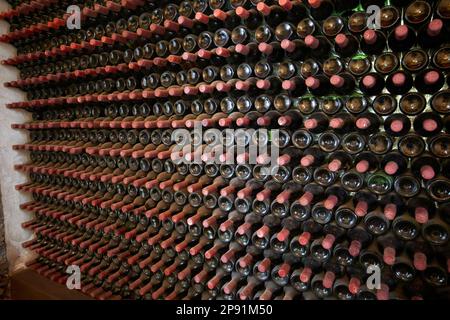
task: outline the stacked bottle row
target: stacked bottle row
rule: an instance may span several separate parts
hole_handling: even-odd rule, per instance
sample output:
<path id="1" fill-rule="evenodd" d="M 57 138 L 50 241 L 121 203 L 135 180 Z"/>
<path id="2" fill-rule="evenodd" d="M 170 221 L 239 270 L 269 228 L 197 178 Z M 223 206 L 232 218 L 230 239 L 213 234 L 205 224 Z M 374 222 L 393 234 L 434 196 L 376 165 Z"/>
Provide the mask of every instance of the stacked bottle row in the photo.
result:
<path id="1" fill-rule="evenodd" d="M 20 207 L 35 214 L 23 227 L 35 231 L 36 237 L 23 245 L 39 255 L 28 265 L 56 282 L 66 283 L 68 265 L 81 266 L 83 292 L 99 299 L 433 299 L 445 297 L 450 269 L 449 225 L 450 221 L 449 94 L 448 1 L 306 1 L 194 1 L 164 2 L 129 1 L 77 2 L 82 10 L 82 30 L 66 30 L 66 2 L 32 1 L 2 15 L 12 23 L 12 31 L 1 39 L 18 47 L 18 56 L 3 62 L 19 68 L 21 79 L 5 84 L 26 91 L 29 101 L 8 105 L 32 112 L 33 121 L 12 127 L 29 130 L 30 142 L 13 148 L 30 152 L 30 163 L 15 166 L 30 176 L 30 182 L 15 187 L 34 198 Z M 381 28 L 368 27 L 366 8 L 374 4 L 381 7 Z M 381 285 L 373 287 L 369 277 L 379 267 Z M 267 148 L 252 163 L 251 145 Z M 221 147 L 210 147 L 221 140 Z M 226 129 L 236 129 L 231 136 Z"/>
<path id="2" fill-rule="evenodd" d="M 47 162 L 43 154 L 32 154 L 37 159 L 35 164 L 19 168 L 31 172 L 32 183 L 17 187 L 33 193 L 35 201 L 25 204 L 23 208 L 36 212 L 37 218 L 23 225 L 38 232 L 38 238 L 27 244 L 52 253 L 53 261 L 60 256 L 74 258 L 64 262 L 68 264 L 86 265 L 82 270 L 104 266 L 106 276 L 141 277 L 131 271 L 135 263 L 142 267 L 151 263 L 156 244 L 167 250 L 170 246 L 181 255 L 181 248 L 188 250 L 192 260 L 200 250 L 207 264 L 214 257 L 224 264 L 219 269 L 201 273 L 205 278 L 194 283 L 210 288 L 212 297 L 237 298 L 235 290 L 228 291 L 228 280 L 243 282 L 253 268 L 263 269 L 276 285 L 266 283 L 264 297 L 290 283 L 299 293 L 309 289 L 311 268 L 320 275 L 311 284 L 314 293 L 321 298 L 334 294 L 339 298 L 376 297 L 354 283 L 364 284 L 367 277 L 363 272 L 369 264 L 385 266 L 386 278 L 383 283 L 392 287 L 401 286 L 408 292 L 410 280 L 418 280 L 418 272 L 430 285 L 443 286 L 447 274 L 438 264 L 449 264 L 447 243 L 448 203 L 436 208 L 425 194 L 407 200 L 395 193 L 389 193 L 379 198 L 371 192 L 359 190 L 350 201 L 346 190 L 336 185 L 325 188 L 315 182 L 303 186 L 291 182 L 283 187 L 275 178 L 264 183 L 255 179 L 242 180 L 243 170 L 236 171 L 236 176 L 228 180 L 230 168 L 222 165 L 219 176 L 211 165 L 203 174 L 201 166 L 175 166 L 168 159 L 160 169 L 156 163 L 152 163 L 152 170 L 145 177 L 141 171 L 135 175 L 129 170 L 113 169 L 112 160 L 107 161 L 109 169 L 99 171 L 94 158 L 47 153 Z M 103 290 L 88 286 L 103 297 L 113 294 L 141 296 L 149 286 L 137 287 L 140 291 L 131 293 L 121 280 L 118 288 L 110 289 L 112 279 L 104 282 L 97 279 L 102 285 Z M 165 274 L 178 273 L 185 274 L 188 261 L 181 262 L 172 257 L 162 257 L 160 263 L 152 266 L 152 272 L 163 266 L 170 268 Z M 58 278 L 65 279 L 62 260 L 53 267 L 54 262 L 43 259 L 38 265 Z M 120 263 L 112 266 L 92 257 L 95 251 L 119 258 L 126 266 L 119 271 Z M 168 296 L 181 298 L 185 292 L 176 290 Z M 166 292 L 166 287 L 151 296 L 156 299 Z M 386 298 L 386 292 L 377 292 L 378 299 Z M 69 248 L 66 243 L 74 236 L 75 240 Z M 131 247 L 133 240 L 138 242 L 135 249 Z M 203 271 L 201 263 L 194 270 Z M 312 206 L 313 200 L 323 199 Z M 259 278 L 258 287 L 264 286 Z M 393 275 L 386 269 L 392 267 Z M 253 195 L 253 203 L 247 199 Z M 262 262 L 268 268 L 259 267 Z M 239 298 L 247 297 L 239 292 Z"/>
<path id="3" fill-rule="evenodd" d="M 137 42 L 150 38 L 165 38 L 169 40 L 179 35 L 208 33 L 224 27 L 230 32 L 235 28 L 241 26 L 240 41 L 249 41 L 251 37 L 264 43 L 271 39 L 282 41 L 286 39 L 305 38 L 309 35 L 322 33 L 328 37 L 333 37 L 343 30 L 359 35 L 368 28 L 368 16 L 363 12 L 355 12 L 346 8 L 333 8 L 332 1 L 314 1 L 313 5 L 287 1 L 278 2 L 272 1 L 262 3 L 246 1 L 232 4 L 224 1 L 209 4 L 205 1 L 183 1 L 179 3 L 162 3 L 162 7 L 155 3 L 136 0 L 117 3 L 110 1 L 94 3 L 74 3 L 82 9 L 83 30 L 67 34 L 65 29 L 67 4 L 64 0 L 59 3 L 60 9 L 51 7 L 51 15 L 39 15 L 31 19 L 31 24 L 21 17 L 11 23 L 18 29 L 4 36 L 3 40 L 10 42 L 20 49 L 19 53 L 28 53 L 47 50 L 58 46 L 95 40 L 91 44 L 99 44 L 125 46 L 128 39 Z M 428 47 L 444 41 L 446 36 L 440 33 L 443 23 L 448 21 L 447 1 L 417 2 L 404 8 L 393 6 L 385 6 L 385 1 L 378 1 L 377 5 L 382 8 L 380 26 L 383 33 L 373 33 L 362 42 L 378 48 L 367 49 L 381 52 L 384 38 L 377 40 L 379 36 L 394 30 L 389 36 L 389 44 L 394 46 L 393 51 L 405 51 L 415 43 L 415 30 L 419 30 L 431 39 L 426 40 L 419 36 L 418 40 L 423 47 Z M 422 27 L 434 16 L 439 19 L 426 29 Z M 338 42 L 341 48 L 351 49 L 341 45 L 354 45 L 351 37 L 350 41 Z M 51 33 L 53 39 L 48 39 L 44 33 Z M 407 24 L 401 24 L 404 9 L 404 20 Z M 372 3 L 365 3 L 361 11 Z M 333 1 L 337 6 L 342 4 Z M 212 43 L 211 39 L 204 44 Z"/>
<path id="4" fill-rule="evenodd" d="M 28 79 L 32 83 L 39 83 L 31 86 L 21 86 L 28 94 L 29 100 L 45 99 L 60 97 L 84 97 L 86 100 L 89 95 L 116 94 L 129 95 L 134 91 L 167 91 L 166 95 L 174 96 L 191 95 L 195 92 L 210 93 L 215 92 L 222 93 L 232 89 L 248 92 L 254 95 L 265 92 L 285 92 L 294 97 L 302 96 L 306 93 L 317 95 L 328 95 L 335 94 L 344 95 L 352 93 L 357 87 L 363 94 L 374 95 L 382 93 L 384 88 L 391 94 L 396 95 L 408 93 L 413 87 L 422 94 L 432 94 L 438 92 L 447 81 L 443 73 L 433 68 L 428 68 L 414 75 L 400 70 L 391 70 L 390 74 L 384 77 L 376 73 L 370 73 L 361 76 L 358 80 L 354 77 L 356 63 L 359 68 L 368 61 L 359 59 L 348 61 L 347 67 L 338 59 L 329 59 L 324 62 L 324 71 L 329 75 L 321 74 L 321 65 L 316 60 L 307 60 L 301 64 L 296 63 L 291 60 L 285 60 L 280 63 L 270 63 L 266 57 L 254 63 L 242 63 L 238 65 L 227 64 L 220 68 L 213 65 L 209 65 L 201 69 L 197 67 L 181 70 L 164 67 L 151 73 L 147 72 L 139 72 L 141 59 L 137 62 L 138 68 L 124 68 L 124 74 L 117 75 L 118 67 L 105 66 L 100 73 L 92 69 L 81 71 L 68 72 L 68 76 L 64 78 L 59 74 L 45 76 L 46 80 L 51 77 L 52 81 L 41 81 L 41 76 Z M 383 63 L 388 59 L 396 57 L 391 54 L 380 56 Z M 107 77 L 98 77 L 102 72 Z M 9 85 L 14 86 L 23 80 Z M 353 72 L 346 72 L 345 67 Z M 369 62 L 366 67 L 371 67 Z"/>

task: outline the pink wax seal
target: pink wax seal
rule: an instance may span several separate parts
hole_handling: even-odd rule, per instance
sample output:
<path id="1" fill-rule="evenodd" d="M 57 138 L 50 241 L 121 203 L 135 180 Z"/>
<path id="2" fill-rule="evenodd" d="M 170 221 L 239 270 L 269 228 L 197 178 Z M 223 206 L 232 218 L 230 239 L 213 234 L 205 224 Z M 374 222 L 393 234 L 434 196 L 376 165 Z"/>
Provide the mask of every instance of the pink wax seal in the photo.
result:
<path id="1" fill-rule="evenodd" d="M 363 85 L 367 88 L 373 88 L 376 84 L 376 78 L 372 75 L 366 75 L 363 79 Z"/>
<path id="2" fill-rule="evenodd" d="M 374 44 L 377 40 L 377 34 L 374 30 L 370 29 L 369 29 L 364 32 L 363 37 L 366 43 L 370 45 Z"/>
<path id="3" fill-rule="evenodd" d="M 433 19 L 429 24 L 427 28 L 427 34 L 430 36 L 438 36 L 441 31 L 443 27 L 443 23 L 441 19 Z"/>
<path id="4" fill-rule="evenodd" d="M 356 121 L 356 125 L 358 129 L 366 129 L 370 127 L 371 123 L 369 119 L 365 118 L 360 118 Z"/>
<path id="5" fill-rule="evenodd" d="M 370 165 L 368 161 L 366 160 L 362 160 L 356 164 L 356 168 L 357 172 L 362 173 L 366 172 L 369 168 Z"/>
<path id="6" fill-rule="evenodd" d="M 320 6 L 322 2 L 322 0 L 308 0 L 308 2 L 311 7 L 316 8 L 320 7 Z"/>
<path id="7" fill-rule="evenodd" d="M 309 88 L 313 89 L 317 89 L 319 87 L 320 83 L 320 81 L 316 78 L 312 76 L 309 76 L 305 81 L 306 86 Z"/>
<path id="8" fill-rule="evenodd" d="M 281 47 L 285 50 L 291 53 L 292 52 L 295 50 L 295 44 L 294 42 L 287 39 L 285 39 L 281 41 Z"/>
<path id="9" fill-rule="evenodd" d="M 398 120 L 394 120 L 390 125 L 390 128 L 392 131 L 397 133 L 402 131 L 403 129 L 403 125 L 402 121 Z"/>
<path id="10" fill-rule="evenodd" d="M 423 127 L 426 131 L 431 132 L 437 129 L 438 127 L 438 125 L 436 121 L 432 119 L 426 119 L 423 123 Z"/>
<path id="11" fill-rule="evenodd" d="M 318 47 L 320 43 L 319 40 L 315 37 L 311 35 L 308 35 L 305 39 L 305 44 L 309 47 L 313 49 L 319 48 Z"/>
<path id="12" fill-rule="evenodd" d="M 393 161 L 388 161 L 390 162 L 386 163 L 385 168 L 384 167 L 385 172 L 392 175 L 396 173 L 398 171 L 399 167 L 397 163 Z"/>
<path id="13" fill-rule="evenodd" d="M 335 129 L 342 128 L 345 123 L 343 119 L 339 118 L 334 118 L 330 120 L 329 125 L 330 127 Z"/>
<path id="14" fill-rule="evenodd" d="M 435 173 L 434 168 L 428 165 L 425 165 L 420 168 L 420 172 L 423 179 L 429 180 L 434 178 L 435 177 Z"/>
<path id="15" fill-rule="evenodd" d="M 345 79 L 342 77 L 338 75 L 333 75 L 330 79 L 330 83 L 335 87 L 339 88 L 343 87 L 345 83 Z"/>
<path id="16" fill-rule="evenodd" d="M 424 77 L 424 81 L 426 85 L 432 85 L 438 82 L 440 77 L 439 73 L 437 71 L 433 70 L 432 70 L 428 72 L 427 72 Z"/>
<path id="17" fill-rule="evenodd" d="M 392 77 L 392 81 L 395 86 L 401 86 L 405 84 L 406 80 L 406 76 L 402 73 L 397 73 Z"/>
<path id="18" fill-rule="evenodd" d="M 340 33 L 335 37 L 335 41 L 338 46 L 342 48 L 346 47 L 347 46 L 349 42 L 349 38 L 344 34 Z"/>
<path id="19" fill-rule="evenodd" d="M 405 25 L 401 25 L 397 27 L 396 26 L 394 33 L 395 31 L 395 38 L 398 40 L 403 40 L 407 38 L 409 31 L 407 26 Z"/>

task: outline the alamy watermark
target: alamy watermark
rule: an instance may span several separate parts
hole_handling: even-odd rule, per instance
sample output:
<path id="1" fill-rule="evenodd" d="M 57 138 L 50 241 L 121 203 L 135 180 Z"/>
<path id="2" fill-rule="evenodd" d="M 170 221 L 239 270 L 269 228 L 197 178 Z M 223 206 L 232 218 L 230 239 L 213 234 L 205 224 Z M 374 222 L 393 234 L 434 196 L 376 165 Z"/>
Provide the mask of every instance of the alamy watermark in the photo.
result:
<path id="1" fill-rule="evenodd" d="M 69 30 L 77 30 L 81 29 L 81 10 L 79 6 L 75 5 L 71 5 L 67 8 L 66 13 L 70 14 L 66 21 L 66 25 Z"/>
<path id="2" fill-rule="evenodd" d="M 77 265 L 69 265 L 66 270 L 66 273 L 70 275 L 69 276 L 66 281 L 66 287 L 70 290 L 77 289 L 77 290 L 81 289 L 81 271 L 79 266 Z"/>
<path id="3" fill-rule="evenodd" d="M 379 266 L 377 265 L 369 265 L 366 271 L 367 274 L 371 275 L 367 278 L 366 285 L 369 290 L 374 290 L 374 289 L 378 290 L 381 289 L 381 271 Z"/>
<path id="4" fill-rule="evenodd" d="M 367 17 L 367 25 L 368 29 L 374 29 L 376 30 L 381 29 L 381 10 L 379 6 L 375 5 L 371 5 L 366 8 Z"/>

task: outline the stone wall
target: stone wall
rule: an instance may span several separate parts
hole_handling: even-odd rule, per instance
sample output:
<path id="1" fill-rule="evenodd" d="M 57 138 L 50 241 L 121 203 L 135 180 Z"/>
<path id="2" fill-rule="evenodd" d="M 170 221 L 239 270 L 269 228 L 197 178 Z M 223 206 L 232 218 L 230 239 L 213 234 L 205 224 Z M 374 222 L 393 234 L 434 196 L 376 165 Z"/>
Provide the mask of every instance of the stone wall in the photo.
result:
<path id="1" fill-rule="evenodd" d="M 29 162 L 27 153 L 14 151 L 12 149 L 12 144 L 23 144 L 28 140 L 27 133 L 22 130 L 15 130 L 11 129 L 11 124 L 27 122 L 31 119 L 31 115 L 27 112 L 8 109 L 4 106 L 12 102 L 24 100 L 26 95 L 18 89 L 6 88 L 3 85 L 4 82 L 18 80 L 18 70 L 14 67 L 0 64 L 0 179 L 1 201 L 3 219 L 0 217 L 0 242 L 4 242 L 0 247 L 0 266 L 3 268 L 9 267 L 9 274 L 25 266 L 24 263 L 30 258 L 27 251 L 20 245 L 31 238 L 32 234 L 20 226 L 22 222 L 30 220 L 33 216 L 28 212 L 24 212 L 20 210 L 19 205 L 31 200 L 29 196 L 21 194 L 15 190 L 15 185 L 26 182 L 28 179 L 24 174 L 14 170 L 14 164 Z M 14 47 L 5 43 L 0 43 L 0 61 L 17 55 Z M 9 30 L 9 25 L 6 21 L 0 20 L 0 34 L 6 34 Z M 11 7 L 6 1 L 0 0 L 0 13 Z M 6 256 L 8 263 L 4 262 Z"/>
<path id="2" fill-rule="evenodd" d="M 0 299 L 1 299 L 6 296 L 7 291 L 8 277 L 8 266 L 6 254 L 6 247 L 4 230 L 3 207 L 0 201 Z M 0 191 L 0 197 L 1 195 L 1 189 Z"/>

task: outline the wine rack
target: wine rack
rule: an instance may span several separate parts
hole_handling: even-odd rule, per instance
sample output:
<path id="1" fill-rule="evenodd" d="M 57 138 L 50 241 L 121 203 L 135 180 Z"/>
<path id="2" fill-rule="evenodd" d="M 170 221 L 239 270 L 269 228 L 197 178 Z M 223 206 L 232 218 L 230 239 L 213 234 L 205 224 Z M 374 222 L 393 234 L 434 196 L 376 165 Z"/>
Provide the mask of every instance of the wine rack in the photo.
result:
<path id="1" fill-rule="evenodd" d="M 80 267 L 82 292 L 97 299 L 198 299 L 285 300 L 448 299 L 450 263 L 450 94 L 449 87 L 450 47 L 450 1 L 366 0 L 208 0 L 149 1 L 141 0 L 88 1 L 78 0 L 16 0 L 1 17 L 9 22 L 11 30 L 0 39 L 17 47 L 17 55 L 2 62 L 20 69 L 20 79 L 4 85 L 25 90 L 28 99 L 7 105 L 30 112 L 34 120 L 11 127 L 29 132 L 30 142 L 12 147 L 29 153 L 30 161 L 14 168 L 29 174 L 29 181 L 15 188 L 32 195 L 33 200 L 19 206 L 30 213 L 30 220 L 22 225 L 36 235 L 22 246 L 38 254 L 27 266 L 63 285 L 69 280 L 68 266 Z M 76 13 L 66 13 L 70 4 L 79 7 L 80 29 L 68 28 Z M 267 148 L 253 159 L 252 146 Z M 222 142 L 211 148 L 211 142 Z"/>

